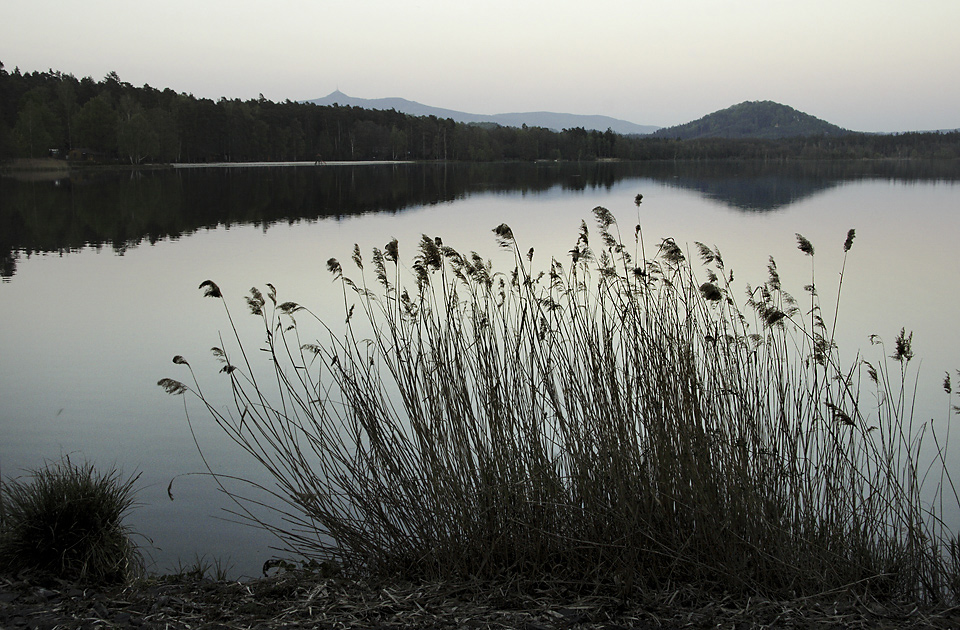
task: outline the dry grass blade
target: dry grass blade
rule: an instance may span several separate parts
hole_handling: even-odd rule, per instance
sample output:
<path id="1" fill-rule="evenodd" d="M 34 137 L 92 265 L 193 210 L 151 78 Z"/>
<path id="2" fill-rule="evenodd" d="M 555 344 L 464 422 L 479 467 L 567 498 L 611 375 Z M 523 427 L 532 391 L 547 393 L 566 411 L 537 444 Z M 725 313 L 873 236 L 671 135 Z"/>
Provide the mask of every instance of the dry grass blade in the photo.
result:
<path id="1" fill-rule="evenodd" d="M 627 600 L 615 597 L 578 595 L 563 589 L 519 588 L 517 584 L 412 582 L 397 581 L 389 583 L 321 578 L 306 572 L 297 571 L 246 582 L 213 580 L 200 577 L 178 576 L 140 581 L 126 587 L 82 590 L 70 587 L 59 590 L 0 580 L 0 622 L 6 627 L 138 627 L 195 628 L 199 627 L 262 628 L 321 627 L 359 629 L 396 627 L 431 629 L 490 628 L 535 628 L 565 630 L 608 630 L 612 628 L 669 629 L 716 627 L 821 629 L 843 627 L 875 630 L 955 628 L 960 621 L 958 611 L 942 608 L 919 607 L 914 604 L 854 605 L 840 601 L 771 600 L 754 597 L 741 604 L 730 598 L 713 598 L 689 588 Z"/>

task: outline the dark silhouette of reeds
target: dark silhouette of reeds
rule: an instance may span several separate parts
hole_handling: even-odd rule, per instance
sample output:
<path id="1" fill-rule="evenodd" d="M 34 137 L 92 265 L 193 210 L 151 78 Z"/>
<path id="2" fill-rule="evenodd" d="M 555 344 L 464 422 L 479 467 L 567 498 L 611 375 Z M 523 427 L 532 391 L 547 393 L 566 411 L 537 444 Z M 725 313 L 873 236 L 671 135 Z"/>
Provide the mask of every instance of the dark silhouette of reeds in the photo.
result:
<path id="1" fill-rule="evenodd" d="M 139 475 L 124 479 L 118 471 L 98 472 L 91 463 L 77 464 L 65 457 L 31 473 L 27 477 L 10 480 L 0 485 L 0 572 L 10 575 L 98 584 L 127 582 L 144 574 L 143 558 L 132 538 L 134 533 L 122 521 L 134 506 L 135 484 Z"/>
<path id="2" fill-rule="evenodd" d="M 223 430 L 272 474 L 277 486 L 266 489 L 281 506 L 279 522 L 254 514 L 264 501 L 235 494 L 239 512 L 278 535 L 289 550 L 353 570 L 431 578 L 529 579 L 562 582 L 587 590 L 667 589 L 692 584 L 742 596 L 794 597 L 844 591 L 863 597 L 911 597 L 931 601 L 957 597 L 958 544 L 941 519 L 944 500 L 957 500 L 937 441 L 933 463 L 921 461 L 931 426 L 914 427 L 909 396 L 910 336 L 901 331 L 893 356 L 843 366 L 834 339 L 835 322 L 824 322 L 813 283 L 808 313 L 782 287 L 772 258 L 766 283 L 747 289 L 743 306 L 719 250 L 697 242 L 700 272 L 676 242 L 664 239 L 648 260 L 639 224 L 626 244 L 611 212 L 598 206 L 596 237 L 584 222 L 567 260 L 536 261 L 504 223 L 494 230 L 498 243 L 516 253 L 514 268 L 499 272 L 474 251 L 467 255 L 424 235 L 410 269 L 402 267 L 396 240 L 365 261 L 355 247 L 356 281 L 332 258 L 327 266 L 341 285 L 347 324 L 322 323 L 304 306 L 252 288 L 246 304 L 264 322 L 267 377 L 251 364 L 250 341 L 235 338 L 234 349 L 213 348 L 233 388 L 233 412 L 204 395 L 194 375 L 191 386 L 170 378 L 159 381 L 170 393 L 196 395 Z M 798 234 L 799 249 L 814 260 L 814 245 Z M 206 281 L 206 294 L 228 303 L 214 283 Z M 852 249 L 852 229 L 843 250 Z"/>

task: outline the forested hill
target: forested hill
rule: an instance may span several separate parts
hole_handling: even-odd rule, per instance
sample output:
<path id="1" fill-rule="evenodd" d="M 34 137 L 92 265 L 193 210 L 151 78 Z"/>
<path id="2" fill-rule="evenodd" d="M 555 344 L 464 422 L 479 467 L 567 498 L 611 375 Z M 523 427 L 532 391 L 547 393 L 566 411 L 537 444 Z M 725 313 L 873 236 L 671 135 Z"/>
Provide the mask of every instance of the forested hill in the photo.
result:
<path id="1" fill-rule="evenodd" d="M 285 101 L 198 98 L 169 88 L 135 87 L 112 72 L 100 81 L 54 72 L 8 72 L 0 62 L 0 163 L 17 158 L 66 157 L 71 160 L 107 164 L 210 162 L 301 161 L 313 162 L 386 160 L 441 161 L 528 161 L 790 159 L 960 158 L 960 132 L 889 134 L 844 133 L 836 127 L 812 127 L 808 122 L 817 120 L 776 104 L 743 104 L 690 124 L 703 126 L 699 133 L 680 140 L 676 131 L 660 136 L 630 136 L 578 127 L 555 131 L 544 127 L 465 123 L 432 115 L 424 116 L 346 106 L 327 106 Z M 777 129 L 778 133 L 759 138 L 757 130 Z"/>
<path id="2" fill-rule="evenodd" d="M 729 139 L 748 138 L 777 140 L 787 138 L 817 136 L 838 136 L 853 133 L 849 131 L 788 106 L 770 101 L 747 101 L 710 114 L 692 122 L 681 125 L 658 130 L 654 135 L 660 137 L 686 140 L 709 138 L 725 138 Z"/>

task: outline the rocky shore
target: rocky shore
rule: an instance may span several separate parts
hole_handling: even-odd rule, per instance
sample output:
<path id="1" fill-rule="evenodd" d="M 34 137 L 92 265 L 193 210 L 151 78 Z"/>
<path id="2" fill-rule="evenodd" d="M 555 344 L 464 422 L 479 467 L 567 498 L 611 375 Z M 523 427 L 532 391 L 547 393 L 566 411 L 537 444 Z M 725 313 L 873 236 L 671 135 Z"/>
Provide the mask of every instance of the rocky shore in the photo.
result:
<path id="1" fill-rule="evenodd" d="M 0 629 L 66 629 L 131 628 L 179 630 L 264 628 L 383 629 L 515 628 L 525 630 L 732 628 L 739 630 L 751 628 L 960 628 L 960 611 L 950 608 L 928 609 L 906 604 L 886 606 L 831 602 L 827 599 L 779 602 L 758 599 L 740 603 L 687 591 L 647 596 L 640 601 L 625 601 L 618 598 L 575 596 L 556 588 L 547 589 L 513 584 L 389 584 L 316 577 L 292 572 L 243 583 L 178 576 L 151 578 L 123 587 L 95 588 L 64 584 L 39 584 L 0 578 Z"/>

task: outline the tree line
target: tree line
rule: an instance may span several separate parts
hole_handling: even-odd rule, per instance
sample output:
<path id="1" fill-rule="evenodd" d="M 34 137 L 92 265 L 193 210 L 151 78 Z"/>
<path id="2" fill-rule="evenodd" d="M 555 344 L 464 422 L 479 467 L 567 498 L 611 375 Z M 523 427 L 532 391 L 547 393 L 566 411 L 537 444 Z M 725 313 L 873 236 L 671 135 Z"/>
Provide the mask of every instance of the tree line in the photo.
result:
<path id="1" fill-rule="evenodd" d="M 438 160 L 470 161 L 539 160 L 589 161 L 593 160 L 770 159 L 960 158 L 960 133 L 912 133 L 888 135 L 854 133 L 774 139 L 727 138 L 683 139 L 673 137 L 629 136 L 580 128 L 558 131 L 537 127 L 506 127 L 494 124 L 461 123 L 448 119 L 338 105 L 326 106 L 289 101 L 275 102 L 262 98 L 245 100 L 221 98 L 217 101 L 147 85 L 135 87 L 112 72 L 99 81 L 54 71 L 22 73 L 18 68 L 9 73 L 0 61 L 0 160 L 55 155 L 71 159 L 135 164 L 152 163 L 235 161 Z"/>

